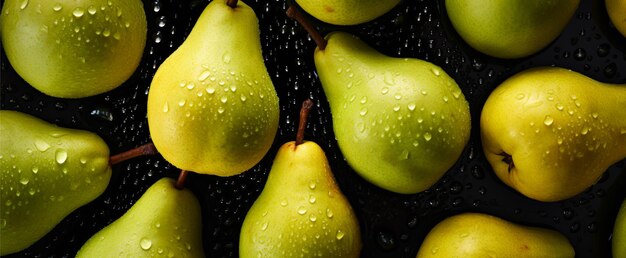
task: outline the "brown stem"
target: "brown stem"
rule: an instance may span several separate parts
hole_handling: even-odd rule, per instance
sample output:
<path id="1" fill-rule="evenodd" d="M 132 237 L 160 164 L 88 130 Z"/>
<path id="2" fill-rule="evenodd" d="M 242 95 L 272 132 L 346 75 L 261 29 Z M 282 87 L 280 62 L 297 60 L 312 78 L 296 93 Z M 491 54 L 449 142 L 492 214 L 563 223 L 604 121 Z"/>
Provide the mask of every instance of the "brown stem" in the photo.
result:
<path id="1" fill-rule="evenodd" d="M 313 106 L 313 101 L 310 99 L 308 99 L 303 102 L 300 112 L 300 115 L 298 129 L 296 139 L 296 143 L 295 141 L 296 146 L 302 144 L 304 140 L 304 132 L 307 124 L 308 116 L 309 113 Z"/>
<path id="2" fill-rule="evenodd" d="M 227 0 L 226 2 L 226 6 L 227 5 L 232 8 L 236 8 L 238 1 L 239 0 Z"/>
<path id="3" fill-rule="evenodd" d="M 181 170 L 181 171 L 175 185 L 176 188 L 179 189 L 179 190 L 184 188 L 184 185 L 187 177 L 188 171 L 184 170 Z"/>
<path id="4" fill-rule="evenodd" d="M 133 149 L 117 154 L 110 157 L 110 162 L 109 160 L 110 165 L 115 165 L 130 159 L 141 156 L 148 155 L 152 155 L 158 153 L 157 149 L 156 148 L 153 144 L 154 143 L 150 143 L 143 145 Z"/>
<path id="5" fill-rule="evenodd" d="M 502 156 L 504 156 L 503 157 L 502 161 L 508 164 L 508 172 L 510 173 L 511 171 L 515 166 L 511 155 L 505 152 L 503 152 L 498 155 Z"/>
<path id="6" fill-rule="evenodd" d="M 303 26 L 316 43 L 318 47 L 320 50 L 324 50 L 327 44 L 327 42 L 313 26 L 294 6 L 290 6 L 287 11 L 286 13 L 288 17 L 295 20 Z"/>

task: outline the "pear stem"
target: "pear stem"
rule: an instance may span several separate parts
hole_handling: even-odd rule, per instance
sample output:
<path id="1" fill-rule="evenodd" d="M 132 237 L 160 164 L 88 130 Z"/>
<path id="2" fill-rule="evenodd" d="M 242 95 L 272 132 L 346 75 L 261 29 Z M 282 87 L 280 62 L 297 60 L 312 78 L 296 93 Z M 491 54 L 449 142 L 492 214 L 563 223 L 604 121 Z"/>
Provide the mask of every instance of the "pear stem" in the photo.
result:
<path id="1" fill-rule="evenodd" d="M 187 177 L 188 171 L 184 170 L 181 170 L 181 171 L 175 185 L 175 188 L 179 189 L 179 190 L 184 188 L 184 185 Z"/>
<path id="2" fill-rule="evenodd" d="M 303 102 L 300 112 L 300 115 L 298 129 L 296 139 L 296 143 L 295 141 L 296 146 L 302 144 L 304 140 L 304 133 L 307 123 L 309 113 L 313 106 L 313 101 L 310 99 L 308 99 Z"/>
<path id="3" fill-rule="evenodd" d="M 111 156 L 109 161 L 110 165 L 115 165 L 130 159 L 141 156 L 157 154 L 158 152 L 156 148 L 153 143 L 149 143 L 138 147 L 118 154 Z"/>
<path id="4" fill-rule="evenodd" d="M 317 29 L 315 29 L 311 23 L 293 6 L 290 6 L 286 12 L 287 16 L 290 18 L 295 20 L 302 25 L 312 38 L 316 42 L 317 46 L 320 50 L 324 50 L 327 44 L 327 41 L 321 35 Z"/>
<path id="5" fill-rule="evenodd" d="M 226 6 L 227 5 L 232 8 L 236 8 L 238 1 L 239 0 L 227 0 L 226 2 Z"/>

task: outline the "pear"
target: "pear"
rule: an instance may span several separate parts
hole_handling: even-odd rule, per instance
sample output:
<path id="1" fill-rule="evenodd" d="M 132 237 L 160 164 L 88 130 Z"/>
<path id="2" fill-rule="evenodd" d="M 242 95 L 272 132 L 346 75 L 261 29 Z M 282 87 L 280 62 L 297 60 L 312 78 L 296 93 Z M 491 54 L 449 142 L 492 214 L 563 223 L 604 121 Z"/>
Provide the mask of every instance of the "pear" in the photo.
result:
<path id="1" fill-rule="evenodd" d="M 556 231 L 538 227 L 531 227 L 513 223 L 490 215 L 478 213 L 464 213 L 447 218 L 439 223 L 428 233 L 417 254 L 417 258 L 436 257 L 517 257 L 537 258 L 542 257 L 559 258 L 574 257 L 576 253 L 566 237 Z"/>
<path id="2" fill-rule="evenodd" d="M 270 148 L 278 128 L 279 115 L 277 94 L 265 67 L 261 50 L 258 26 L 258 21 L 253 10 L 242 2 L 235 3 L 236 7 L 230 7 L 225 0 L 215 0 L 210 3 L 203 12 L 187 38 L 179 48 L 160 65 L 152 81 L 148 97 L 147 115 L 151 137 L 156 147 L 166 160 L 178 168 L 199 173 L 226 176 L 242 173 L 257 164 Z"/>
<path id="3" fill-rule="evenodd" d="M 613 258 L 626 258 L 626 245 L 623 243 L 626 243 L 626 198 L 622 203 L 620 208 L 616 217 L 612 238 L 612 252 Z"/>
<path id="4" fill-rule="evenodd" d="M 358 221 L 349 203 L 336 184 L 323 150 L 313 142 L 305 142 L 299 145 L 294 142 L 288 142 L 279 149 L 264 189 L 247 214 L 241 230 L 239 251 L 242 258 L 249 257 L 311 257 L 359 257 L 361 242 Z"/>
<path id="5" fill-rule="evenodd" d="M 626 88 L 626 84 L 618 85 L 599 82 L 576 72 L 556 67 L 540 67 L 523 71 L 509 78 L 496 88 L 488 98 L 482 111 L 480 124 L 483 149 L 486 157 L 498 177 L 506 184 L 528 197 L 545 202 L 564 200 L 580 193 L 595 183 L 609 166 L 626 157 Z"/>
<path id="6" fill-rule="evenodd" d="M 2 200 L 2 211 L 0 215 L 0 256 L 20 251 L 28 247 L 49 232 L 65 217 L 79 207 L 95 199 L 107 188 L 111 175 L 111 168 L 109 164 L 109 149 L 105 142 L 95 134 L 85 131 L 58 127 L 26 114 L 14 111 L 0 110 L 0 200 Z"/>
<path id="7" fill-rule="evenodd" d="M 318 19 L 327 23 L 338 25 L 354 25 L 364 23 L 375 19 L 388 12 L 400 2 L 400 0 L 317 0 L 296 0 L 299 6 L 308 13 Z"/>
<path id="8" fill-rule="evenodd" d="M 176 189 L 174 180 L 164 177 L 152 185 L 130 209 L 121 217 L 91 237 L 79 250 L 76 257 L 155 257 L 159 256 L 168 257 L 204 257 L 202 242 L 202 225 L 200 204 L 191 191 L 183 189 Z"/>
<path id="9" fill-rule="evenodd" d="M 33 87 L 47 95 L 64 98 L 80 98 L 95 95 L 109 91 L 119 86 L 131 76 L 140 62 L 146 41 L 147 25 L 142 0 L 5 0 L 0 17 L 0 28 L 3 46 L 9 61 L 18 74 Z"/>
<path id="10" fill-rule="evenodd" d="M 626 0 L 606 0 L 605 2 L 608 15 L 611 21 L 617 30 L 625 37 L 626 37 Z"/>
<path id="11" fill-rule="evenodd" d="M 473 48 L 483 53 L 494 57 L 511 59 L 529 56 L 543 49 L 558 37 L 571 19 L 577 8 L 580 0 L 555 0 L 551 1 L 535 0 L 446 0 L 445 5 L 448 16 L 454 28 L 463 39 Z"/>
<path id="12" fill-rule="evenodd" d="M 441 68 L 431 63 L 416 59 L 388 57 L 374 50 L 352 35 L 341 32 L 333 32 L 326 36 L 327 44 L 324 49 L 317 48 L 314 55 L 315 63 L 319 77 L 331 109 L 334 132 L 341 151 L 352 168 L 367 180 L 378 186 L 391 191 L 405 194 L 421 192 L 433 185 L 456 162 L 469 139 L 470 125 L 469 105 L 459 87 Z"/>

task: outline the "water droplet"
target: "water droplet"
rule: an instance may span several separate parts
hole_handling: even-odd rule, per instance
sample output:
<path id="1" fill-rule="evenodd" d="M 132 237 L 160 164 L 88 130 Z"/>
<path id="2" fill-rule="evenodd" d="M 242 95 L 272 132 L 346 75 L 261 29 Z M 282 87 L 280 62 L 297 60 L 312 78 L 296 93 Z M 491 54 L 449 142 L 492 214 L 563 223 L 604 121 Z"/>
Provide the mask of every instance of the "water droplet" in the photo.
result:
<path id="1" fill-rule="evenodd" d="M 66 150 L 62 149 L 57 149 L 55 156 L 56 161 L 58 164 L 62 164 L 66 162 L 68 155 Z"/>
<path id="2" fill-rule="evenodd" d="M 309 202 L 312 204 L 316 202 L 316 197 L 312 195 L 310 195 Z"/>
<path id="3" fill-rule="evenodd" d="M 26 8 L 28 6 L 29 2 L 28 0 L 22 0 L 21 4 L 20 5 L 20 9 L 22 9 L 22 10 Z"/>
<path id="4" fill-rule="evenodd" d="M 586 126 L 584 126 L 581 131 L 581 134 L 584 135 L 585 135 L 589 132 L 590 128 Z"/>
<path id="5" fill-rule="evenodd" d="M 546 115 L 544 120 L 544 124 L 547 126 L 551 126 L 552 125 L 554 121 L 553 117 L 549 116 L 551 115 Z"/>
<path id="6" fill-rule="evenodd" d="M 384 95 L 388 93 L 389 92 L 389 88 L 387 87 L 383 87 L 381 91 L 382 94 Z"/>
<path id="7" fill-rule="evenodd" d="M 360 112 L 359 114 L 362 116 L 366 115 L 368 111 L 367 108 L 363 108 Z"/>
<path id="8" fill-rule="evenodd" d="M 520 100 L 524 99 L 525 95 L 526 94 L 520 93 L 516 96 L 516 99 Z"/>
<path id="9" fill-rule="evenodd" d="M 561 111 L 564 110 L 564 106 L 560 104 L 556 104 L 556 106 L 557 110 Z"/>
<path id="10" fill-rule="evenodd" d="M 595 119 L 597 119 L 599 115 L 598 113 L 594 112 L 593 114 L 592 112 L 592 117 Z"/>
<path id="11" fill-rule="evenodd" d="M 32 172 L 35 174 L 37 174 L 39 170 L 39 168 L 35 166 L 33 167 L 32 168 Z"/>
<path id="12" fill-rule="evenodd" d="M 39 151 L 43 152 L 49 149 L 50 147 L 50 145 L 46 142 L 37 139 L 34 144 Z"/>
<path id="13" fill-rule="evenodd" d="M 423 136 L 426 141 L 430 141 L 432 139 L 432 135 L 428 132 L 426 132 Z"/>
<path id="14" fill-rule="evenodd" d="M 222 57 L 222 61 L 227 64 L 230 63 L 231 59 L 230 53 L 229 52 L 225 52 L 227 53 L 224 53 Z"/>
<path id="15" fill-rule="evenodd" d="M 337 241 L 338 240 L 344 239 L 343 238 L 345 235 L 343 231 L 339 230 L 337 230 L 336 237 Z"/>
<path id="16" fill-rule="evenodd" d="M 58 12 L 58 11 L 62 10 L 62 5 L 60 3 L 56 3 L 53 7 L 53 10 Z"/>
<path id="17" fill-rule="evenodd" d="M 367 97 L 365 96 L 363 96 L 360 101 L 361 104 L 365 104 L 367 101 Z"/>
<path id="18" fill-rule="evenodd" d="M 192 90 L 194 87 L 195 89 L 195 84 L 190 82 L 190 84 L 189 82 L 186 86 L 187 89 Z"/>
<path id="19" fill-rule="evenodd" d="M 403 150 L 403 151 L 400 156 L 400 159 L 405 160 L 407 160 L 409 158 L 409 154 L 410 154 L 408 150 Z"/>
<path id="20" fill-rule="evenodd" d="M 400 100 L 402 97 L 402 95 L 398 94 L 397 94 L 394 96 L 396 100 Z"/>
<path id="21" fill-rule="evenodd" d="M 313 181 L 312 180 L 309 184 L 309 188 L 312 190 L 316 188 L 316 183 Z"/>
<path id="22" fill-rule="evenodd" d="M 227 96 L 222 96 L 220 99 L 221 102 L 225 104 L 227 101 L 228 100 Z"/>
<path id="23" fill-rule="evenodd" d="M 393 110 L 397 112 L 398 111 L 400 110 L 400 106 L 398 105 L 397 105 L 393 107 Z"/>
<path id="24" fill-rule="evenodd" d="M 186 100 L 182 99 L 180 100 L 179 100 L 178 104 L 181 108 L 182 107 L 186 104 Z"/>
<path id="25" fill-rule="evenodd" d="M 333 211 L 329 208 L 327 208 L 326 211 L 326 215 L 328 218 L 332 218 L 334 215 Z"/>
<path id="26" fill-rule="evenodd" d="M 282 207 L 286 207 L 288 205 L 288 201 L 286 199 L 282 199 L 284 200 L 281 200 L 280 204 Z"/>
<path id="27" fill-rule="evenodd" d="M 311 214 L 310 213 L 309 218 L 311 222 L 315 222 L 317 219 L 315 215 L 316 214 Z"/>
<path id="28" fill-rule="evenodd" d="M 213 94 L 215 92 L 215 88 L 211 86 L 210 86 L 206 88 L 206 92 L 209 94 Z"/>
<path id="29" fill-rule="evenodd" d="M 165 113 L 169 111 L 169 106 L 167 100 L 164 104 L 163 108 L 163 112 L 165 112 Z"/>
<path id="30" fill-rule="evenodd" d="M 146 238 L 142 238 L 140 241 L 140 247 L 144 250 L 149 250 L 152 246 L 152 242 L 151 240 Z"/>
<path id="31" fill-rule="evenodd" d="M 78 7 L 77 7 L 73 10 L 72 14 L 74 14 L 72 15 L 78 18 L 83 16 L 84 14 L 84 10 L 82 8 Z"/>
<path id="32" fill-rule="evenodd" d="M 264 231 L 267 229 L 269 223 L 268 222 L 264 222 L 261 227 L 261 230 Z"/>
<path id="33" fill-rule="evenodd" d="M 307 211 L 305 207 L 301 206 L 300 208 L 299 206 L 297 213 L 298 211 L 298 214 L 302 215 L 306 214 Z"/>
<path id="34" fill-rule="evenodd" d="M 412 103 L 408 105 L 408 109 L 411 111 L 415 110 L 416 105 L 413 103 Z"/>
<path id="35" fill-rule="evenodd" d="M 438 69 L 434 68 L 432 68 L 431 71 L 434 75 L 439 76 L 440 76 L 440 71 Z"/>
<path id="36" fill-rule="evenodd" d="M 103 36 L 105 37 L 109 37 L 111 32 L 109 28 L 105 28 L 103 32 L 102 33 Z"/>
<path id="37" fill-rule="evenodd" d="M 92 15 L 95 15 L 97 11 L 97 9 L 93 6 L 89 6 L 88 9 L 88 13 Z"/>
<path id="38" fill-rule="evenodd" d="M 431 253 L 434 254 L 436 254 L 438 252 L 439 248 L 435 247 L 431 249 Z"/>
<path id="39" fill-rule="evenodd" d="M 218 113 L 221 114 L 225 112 L 225 109 L 223 107 L 219 107 L 218 109 Z"/>
<path id="40" fill-rule="evenodd" d="M 423 90 L 422 90 L 419 92 L 423 95 L 427 95 L 428 94 L 427 91 Z"/>
<path id="41" fill-rule="evenodd" d="M 204 71 L 199 75 L 198 80 L 200 81 L 204 81 L 211 75 L 210 71 Z"/>
<path id="42" fill-rule="evenodd" d="M 447 96 L 443 96 L 443 101 L 447 103 L 449 99 L 448 98 Z"/>
<path id="43" fill-rule="evenodd" d="M 22 178 L 21 180 L 20 178 L 20 183 L 23 185 L 27 185 L 29 182 L 29 178 Z"/>

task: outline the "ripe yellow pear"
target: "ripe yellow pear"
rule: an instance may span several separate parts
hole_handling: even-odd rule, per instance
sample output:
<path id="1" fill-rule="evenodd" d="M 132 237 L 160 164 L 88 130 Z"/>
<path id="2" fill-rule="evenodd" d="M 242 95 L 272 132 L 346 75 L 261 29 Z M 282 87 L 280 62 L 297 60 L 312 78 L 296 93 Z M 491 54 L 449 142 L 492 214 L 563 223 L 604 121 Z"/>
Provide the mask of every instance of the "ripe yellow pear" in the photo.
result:
<path id="1" fill-rule="evenodd" d="M 217 0 L 211 2 L 202 13 L 186 40 L 158 69 L 153 79 L 148 97 L 147 116 L 152 140 L 159 151 L 168 162 L 181 169 L 199 173 L 226 176 L 242 173 L 257 164 L 271 147 L 278 127 L 279 114 L 277 94 L 265 67 L 261 50 L 257 17 L 252 9 L 240 0 L 235 7 L 228 6 L 225 0 Z"/>
<path id="2" fill-rule="evenodd" d="M 439 223 L 429 232 L 421 246 L 416 257 L 420 258 L 437 257 L 445 258 L 458 257 L 470 258 L 489 257 L 514 257 L 537 258 L 573 258 L 575 255 L 573 247 L 565 236 L 556 231 L 537 227 L 531 227 L 513 223 L 494 216 L 478 213 L 464 213 L 447 218 Z"/>
<path id="3" fill-rule="evenodd" d="M 613 231 L 612 240 L 612 252 L 613 258 L 626 258 L 626 202 L 626 198 L 622 203 L 616 217 Z"/>
<path id="4" fill-rule="evenodd" d="M 340 25 L 354 25 L 364 23 L 375 19 L 378 17 L 383 15 L 388 12 L 400 2 L 400 0 L 295 0 L 301 8 L 311 15 L 320 20 L 331 24 Z"/>
<path id="5" fill-rule="evenodd" d="M 2 46 L 11 65 L 22 78 L 35 88 L 47 95 L 63 98 L 80 98 L 94 95 L 109 91 L 119 86 L 131 76 L 139 64 L 142 57 L 147 35 L 147 25 L 142 0 L 5 0 L 0 17 L 0 28 L 2 39 Z"/>
<path id="6" fill-rule="evenodd" d="M 609 166 L 626 157 L 626 85 L 618 85 L 599 82 L 574 71 L 553 67 L 541 67 L 523 71 L 506 80 L 494 90 L 488 98 L 483 108 L 480 121 L 482 142 L 485 155 L 498 177 L 505 183 L 528 197 L 541 201 L 557 201 L 569 198 L 583 191 L 595 183 Z"/>
<path id="7" fill-rule="evenodd" d="M 605 2 L 607 11 L 610 19 L 613 24 L 620 33 L 626 38 L 626 0 L 606 0 Z"/>

